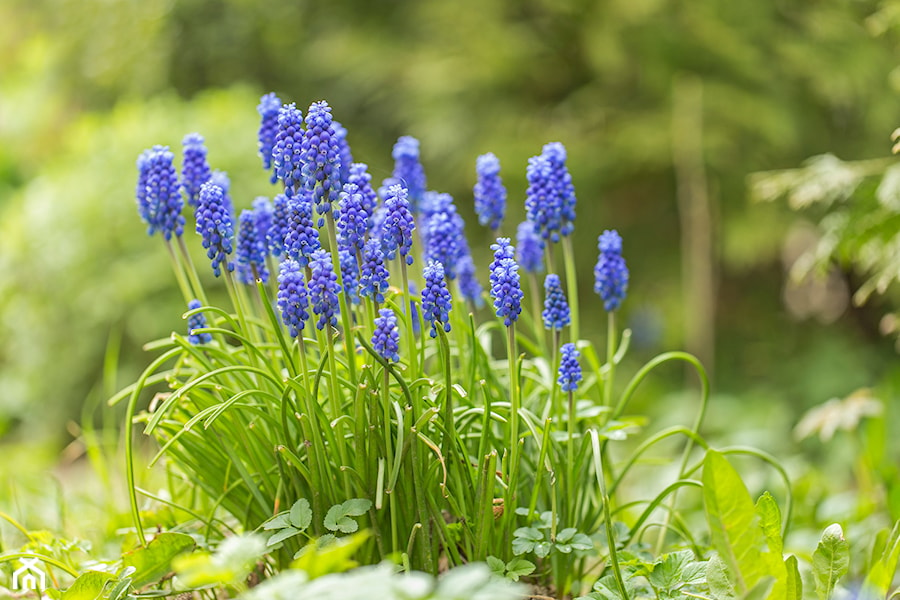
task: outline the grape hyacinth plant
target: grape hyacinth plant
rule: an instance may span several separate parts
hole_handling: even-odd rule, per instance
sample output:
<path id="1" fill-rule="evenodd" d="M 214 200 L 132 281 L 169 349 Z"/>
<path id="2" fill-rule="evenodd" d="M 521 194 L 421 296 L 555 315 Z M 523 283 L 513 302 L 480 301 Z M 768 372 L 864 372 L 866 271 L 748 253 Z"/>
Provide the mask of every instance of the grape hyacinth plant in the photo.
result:
<path id="1" fill-rule="evenodd" d="M 666 549 L 699 547 L 702 536 L 683 529 L 676 490 L 693 487 L 707 447 L 700 434 L 709 390 L 702 366 L 688 353 L 670 352 L 657 356 L 625 383 L 614 381 L 628 352 L 629 331 L 618 333 L 613 315 L 624 311 L 628 280 L 620 236 L 612 229 L 601 234 L 590 320 L 608 310 L 606 333 L 592 327 L 580 338 L 574 255 L 575 192 L 564 146 L 552 142 L 524 165 L 529 187 L 514 247 L 509 237 L 497 237 L 489 267 L 478 262 L 488 249 L 469 245 L 461 215 L 449 194 L 427 191 L 417 139 L 404 135 L 391 150 L 396 170 L 379 206 L 365 163 L 353 163 L 343 130 L 325 100 L 311 103 L 305 121 L 296 106 L 267 93 L 260 101 L 259 149 L 265 170 L 271 168 L 281 183 L 271 202 L 259 197 L 235 221 L 225 182 L 214 174 L 198 188 L 195 227 L 216 277 L 224 278 L 227 297 L 207 272 L 197 274 L 186 250 L 168 244 L 181 235 L 181 189 L 188 190 L 188 174 L 179 185 L 169 150 L 158 145 L 138 157 L 136 196 L 140 218 L 166 238 L 175 275 L 189 305 L 188 335 L 171 335 L 147 347 L 161 352 L 138 381 L 110 401 L 128 400 L 125 440 L 135 538 L 144 547 L 157 522 L 142 506 L 134 480 L 133 427 L 140 426 L 161 445 L 157 459 L 170 469 L 171 503 L 197 519 L 189 530 L 213 546 L 241 531 L 266 536 L 259 576 L 266 578 L 340 547 L 345 559 L 368 565 L 392 559 L 402 570 L 439 571 L 466 563 L 487 561 L 500 575 L 519 577 L 562 598 L 613 590 L 627 598 L 626 579 L 617 552 L 644 556 L 648 528 L 659 539 L 657 557 Z M 642 381 L 660 366 L 676 361 L 688 363 L 700 377 L 699 409 L 693 424 L 661 431 L 628 408 Z M 497 157 L 488 153 L 477 159 L 476 209 L 480 222 L 496 231 L 507 211 Z M 669 457 L 674 443 L 681 444 L 675 466 L 646 485 L 635 485 L 635 473 Z M 564 264 L 558 269 L 553 247 L 561 244 Z M 487 288 L 494 311 L 481 310 Z M 546 271 L 543 290 L 535 277 Z M 594 344 L 606 341 L 605 357 Z"/>

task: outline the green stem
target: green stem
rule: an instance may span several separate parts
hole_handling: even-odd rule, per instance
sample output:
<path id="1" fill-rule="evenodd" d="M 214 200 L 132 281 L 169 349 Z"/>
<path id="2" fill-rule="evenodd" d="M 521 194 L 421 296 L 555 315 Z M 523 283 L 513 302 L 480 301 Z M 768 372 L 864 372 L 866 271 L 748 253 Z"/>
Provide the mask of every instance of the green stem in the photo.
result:
<path id="1" fill-rule="evenodd" d="M 572 338 L 571 341 L 576 343 L 579 339 L 579 309 L 576 264 L 570 236 L 564 236 L 563 241 L 564 264 L 565 268 L 571 317 L 571 326 L 570 330 Z"/>
<path id="2" fill-rule="evenodd" d="M 326 215 L 327 232 L 332 251 L 331 253 L 332 263 L 338 282 L 343 292 L 338 294 L 343 332 L 343 337 L 350 381 L 354 386 L 358 384 L 355 360 L 355 348 L 352 331 L 352 317 L 347 300 L 348 294 L 344 288 L 334 221 L 333 211 L 329 211 Z"/>
<path id="3" fill-rule="evenodd" d="M 198 274 L 184 240 L 183 236 L 178 236 L 178 244 L 180 252 L 186 266 L 186 272 L 196 295 L 195 297 L 201 301 L 204 305 L 208 305 L 208 301 L 206 297 L 204 289 L 200 281 Z"/>
<path id="4" fill-rule="evenodd" d="M 417 347 L 415 341 L 415 335 L 413 327 L 412 302 L 410 295 L 408 272 L 406 262 L 404 257 L 400 255 L 399 260 L 401 271 L 401 276 L 403 288 L 401 296 L 407 321 L 406 333 L 411 376 L 408 380 L 413 381 L 419 376 L 418 359 Z M 414 408 L 414 418 L 418 418 L 421 413 L 421 407 L 417 404 Z"/>
<path id="5" fill-rule="evenodd" d="M 195 298 L 185 278 L 183 269 L 175 253 L 170 240 L 165 240 L 165 244 L 171 261 L 173 270 L 180 289 L 184 297 L 186 304 Z M 203 302 L 204 306 L 207 302 Z"/>

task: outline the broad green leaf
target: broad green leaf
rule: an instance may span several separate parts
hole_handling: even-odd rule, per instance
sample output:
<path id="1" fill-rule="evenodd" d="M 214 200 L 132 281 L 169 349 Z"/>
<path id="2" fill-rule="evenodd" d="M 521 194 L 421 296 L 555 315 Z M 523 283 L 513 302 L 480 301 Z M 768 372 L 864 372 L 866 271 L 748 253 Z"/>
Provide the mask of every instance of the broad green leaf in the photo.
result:
<path id="1" fill-rule="evenodd" d="M 900 558 L 900 521 L 898 521 L 893 528 L 879 560 L 874 563 L 864 581 L 859 597 L 864 600 L 884 598 L 894 578 Z"/>
<path id="2" fill-rule="evenodd" d="M 774 577 L 767 576 L 760 579 L 742 598 L 744 600 L 764 600 L 770 597 L 770 591 L 772 588 L 775 581 Z"/>
<path id="3" fill-rule="evenodd" d="M 344 514 L 351 516 L 359 516 L 364 515 L 372 506 L 372 502 L 367 499 L 354 498 L 346 501 L 342 503 Z"/>
<path id="4" fill-rule="evenodd" d="M 839 524 L 833 524 L 826 528 L 813 555 L 813 574 L 816 585 L 816 590 L 820 600 L 828 600 L 832 596 L 834 587 L 838 580 L 847 573 L 849 566 L 849 543 L 844 539 L 842 530 Z"/>
<path id="5" fill-rule="evenodd" d="M 337 539 L 322 546 L 319 542 L 310 543 L 301 550 L 291 566 L 306 572 L 311 579 L 332 573 L 338 573 L 346 571 L 358 565 L 352 557 L 365 542 L 368 537 L 368 533 L 362 532 L 357 534 Z"/>
<path id="6" fill-rule="evenodd" d="M 150 583 L 158 582 L 161 578 L 171 571 L 171 563 L 173 558 L 194 547 L 194 540 L 189 535 L 171 532 L 167 532 L 157 535 L 146 547 L 124 554 L 123 559 L 123 567 L 131 566 L 136 569 L 131 581 L 135 588 L 139 588 Z"/>
<path id="7" fill-rule="evenodd" d="M 514 581 L 518 581 L 520 577 L 530 575 L 536 569 L 536 565 L 525 559 L 517 556 L 507 563 L 506 568 L 508 578 Z"/>
<path id="8" fill-rule="evenodd" d="M 703 491 L 705 510 L 710 529 L 711 543 L 728 570 L 734 578 L 735 590 L 742 597 L 760 580 L 764 573 L 760 550 L 762 539 L 753 502 L 740 476 L 721 454 L 709 449 L 704 460 L 703 473 Z"/>
<path id="9" fill-rule="evenodd" d="M 96 600 L 101 597 L 105 587 L 108 582 L 116 578 L 113 574 L 95 571 L 88 571 L 81 574 L 65 592 L 61 595 L 61 600 Z"/>
<path id="10" fill-rule="evenodd" d="M 292 526 L 300 530 L 305 530 L 311 524 L 312 518 L 312 512 L 309 501 L 304 498 L 299 498 L 293 505 L 290 511 L 289 519 Z"/>
<path id="11" fill-rule="evenodd" d="M 802 579 L 799 571 L 798 560 L 794 555 L 790 555 L 785 561 L 785 567 L 787 576 L 785 590 L 785 594 L 786 600 L 802 600 Z"/>
<path id="12" fill-rule="evenodd" d="M 302 532 L 300 530 L 290 526 L 282 529 L 273 534 L 267 541 L 267 546 L 271 547 Z"/>
<path id="13" fill-rule="evenodd" d="M 594 546 L 593 542 L 590 537 L 583 533 L 577 533 L 569 544 L 576 550 L 592 550 Z"/>
<path id="14" fill-rule="evenodd" d="M 263 523 L 262 530 L 267 530 L 282 529 L 291 525 L 289 512 L 284 512 L 275 516 Z"/>
<path id="15" fill-rule="evenodd" d="M 719 555 L 715 554 L 708 561 L 706 575 L 710 593 L 715 600 L 734 600 L 737 596 L 734 583 L 726 565 Z"/>

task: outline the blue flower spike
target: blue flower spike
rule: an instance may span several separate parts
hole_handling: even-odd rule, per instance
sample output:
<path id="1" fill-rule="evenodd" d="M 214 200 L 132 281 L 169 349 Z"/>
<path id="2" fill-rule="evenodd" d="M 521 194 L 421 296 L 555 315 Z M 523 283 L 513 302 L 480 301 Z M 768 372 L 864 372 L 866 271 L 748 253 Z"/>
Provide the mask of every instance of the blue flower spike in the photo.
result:
<path id="1" fill-rule="evenodd" d="M 197 219 L 196 228 L 197 233 L 201 235 L 203 247 L 207 250 L 207 256 L 212 262 L 212 267 L 216 277 L 221 275 L 223 262 L 227 271 L 233 271 L 235 265 L 227 259 L 233 250 L 233 239 L 234 235 L 233 226 L 228 208 L 225 204 L 223 189 L 210 181 L 201 186 L 196 214 Z"/>
<path id="2" fill-rule="evenodd" d="M 399 185 L 392 185 L 388 190 L 384 204 L 386 211 L 384 220 L 381 226 L 381 232 L 382 248 L 386 258 L 394 259 L 399 251 L 400 256 L 405 258 L 407 266 L 414 262 L 410 253 L 412 242 L 412 233 L 416 226 L 411 212 L 406 188 Z"/>
<path id="3" fill-rule="evenodd" d="M 188 203 L 191 207 L 196 207 L 199 201 L 200 186 L 211 178 L 212 173 L 207 160 L 207 149 L 204 143 L 204 139 L 199 133 L 192 133 L 185 136 L 182 143 L 183 149 L 182 184 Z"/>
<path id="4" fill-rule="evenodd" d="M 517 231 L 517 259 L 521 267 L 524 272 L 537 274 L 544 270 L 543 260 L 544 246 L 544 241 L 536 231 L 535 224 L 527 220 L 519 224 Z"/>
<path id="5" fill-rule="evenodd" d="M 483 226 L 489 226 L 492 231 L 496 231 L 501 225 L 505 211 L 507 192 L 500 177 L 500 161 L 492 152 L 477 157 L 476 164 L 477 182 L 474 187 L 474 194 L 475 210 L 479 218 L 479 223 Z"/>
<path id="6" fill-rule="evenodd" d="M 379 315 L 375 320 L 375 327 L 372 339 L 372 345 L 379 356 L 388 362 L 399 362 L 399 331 L 396 316 L 391 308 L 383 308 L 379 310 Z"/>
<path id="7" fill-rule="evenodd" d="M 148 225 L 148 234 L 161 233 L 168 242 L 173 236 L 182 236 L 185 220 L 182 214 L 183 202 L 176 171 L 173 162 L 173 155 L 166 146 L 154 146 L 151 150 L 142 154 L 138 160 L 139 176 L 137 193 L 139 213 Z"/>
<path id="8" fill-rule="evenodd" d="M 578 361 L 580 354 L 573 343 L 566 343 L 561 348 L 561 356 L 557 382 L 563 392 L 573 392 L 577 390 L 579 382 L 583 379 L 582 370 Z"/>
<path id="9" fill-rule="evenodd" d="M 264 170 L 271 171 L 273 166 L 272 157 L 276 142 L 276 136 L 278 129 L 278 116 L 283 103 L 275 93 L 268 93 L 261 97 L 257 110 L 261 118 L 260 126 L 258 132 L 258 151 L 262 161 Z M 271 183 L 275 183 L 277 179 L 273 171 Z"/>
<path id="10" fill-rule="evenodd" d="M 301 171 L 301 149 L 304 137 L 302 112 L 292 103 L 281 106 L 277 119 L 277 127 L 274 146 L 272 152 L 272 162 L 276 178 L 281 180 L 284 186 L 285 195 L 291 197 L 299 193 L 304 184 Z"/>
<path id="11" fill-rule="evenodd" d="M 308 292 L 300 264 L 292 259 L 288 259 L 281 263 L 278 279 L 277 305 L 281 314 L 283 323 L 289 328 L 290 335 L 294 338 L 300 336 L 309 317 L 308 308 Z"/>
<path id="12" fill-rule="evenodd" d="M 408 190 L 410 209 L 414 214 L 418 213 L 420 204 L 423 199 L 426 189 L 426 176 L 420 160 L 419 140 L 411 136 L 401 136 L 394 145 L 392 152 L 392 156 L 395 162 L 393 173 L 393 179 Z"/>
<path id="13" fill-rule="evenodd" d="M 452 304 L 452 299 L 446 283 L 444 269 L 440 262 L 434 261 L 429 261 L 423 272 L 425 282 L 422 291 L 422 308 L 425 320 L 431 325 L 430 336 L 433 338 L 437 337 L 437 325 L 441 324 L 445 332 L 452 330 L 449 320 L 449 314 Z"/>
<path id="14" fill-rule="evenodd" d="M 212 342 L 212 335 L 208 332 L 199 332 L 195 333 L 196 330 L 208 327 L 205 316 L 202 312 L 198 312 L 188 317 L 188 341 L 194 345 L 202 345 Z M 195 299 L 188 302 L 188 310 L 194 310 L 203 306 L 199 300 Z"/>
<path id="15" fill-rule="evenodd" d="M 384 265 L 384 258 L 380 242 L 376 239 L 369 239 L 366 243 L 363 250 L 363 262 L 360 268 L 359 289 L 360 296 L 372 298 L 376 304 L 382 304 L 385 300 L 383 294 L 389 287 L 388 279 L 389 275 L 388 271 Z"/>
<path id="16" fill-rule="evenodd" d="M 497 242 L 490 247 L 494 252 L 494 260 L 491 265 L 490 281 L 491 287 L 490 292 L 494 302 L 496 316 L 504 318 L 504 325 L 509 327 L 517 320 L 521 310 L 521 302 L 524 295 L 521 289 L 520 278 L 518 272 L 519 267 L 514 258 L 514 249 L 509 242 L 509 238 L 497 238 Z"/>
<path id="17" fill-rule="evenodd" d="M 340 164 L 340 149 L 334 127 L 330 106 L 323 100 L 310 105 L 306 118 L 306 130 L 301 146 L 302 173 L 305 187 L 316 207 L 316 211 L 320 216 L 319 227 L 324 226 L 324 216 L 331 211 L 333 203 L 337 202 L 341 187 Z"/>
<path id="18" fill-rule="evenodd" d="M 594 290 L 603 300 L 605 311 L 612 312 L 619 308 L 626 296 L 629 279 L 629 272 L 622 254 L 622 239 L 615 230 L 607 230 L 600 235 L 598 241 L 599 256 L 594 270 L 595 280 Z"/>
<path id="19" fill-rule="evenodd" d="M 342 290 L 337 281 L 337 276 L 334 271 L 331 256 L 325 249 L 320 248 L 311 254 L 309 266 L 311 270 L 310 279 L 308 283 L 309 297 L 313 312 L 320 317 L 315 326 L 320 330 L 324 329 L 327 324 L 336 327 L 339 310 L 338 293 Z"/>
<path id="20" fill-rule="evenodd" d="M 558 331 L 570 324 L 570 309 L 564 293 L 561 287 L 559 276 L 555 274 L 548 274 L 545 278 L 544 286 L 545 290 L 545 301 L 542 316 L 545 328 Z"/>
<path id="21" fill-rule="evenodd" d="M 240 282 L 246 284 L 254 284 L 257 277 L 265 284 L 268 280 L 268 273 L 265 261 L 267 250 L 265 239 L 260 237 L 255 211 L 245 209 L 240 213 L 237 241 L 237 275 Z"/>

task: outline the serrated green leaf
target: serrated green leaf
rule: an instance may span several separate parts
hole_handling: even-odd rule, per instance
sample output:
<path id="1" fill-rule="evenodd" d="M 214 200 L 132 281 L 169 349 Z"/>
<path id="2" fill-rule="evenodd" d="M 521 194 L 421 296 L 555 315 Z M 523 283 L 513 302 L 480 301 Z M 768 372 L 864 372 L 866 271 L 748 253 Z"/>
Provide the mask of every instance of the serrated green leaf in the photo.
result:
<path id="1" fill-rule="evenodd" d="M 325 527 L 331 531 L 339 531 L 343 533 L 352 533 L 357 531 L 359 527 L 358 523 L 349 517 L 364 515 L 371 507 L 371 501 L 363 499 L 350 499 L 341 504 L 332 506 L 326 514 L 324 522 Z"/>
<path id="2" fill-rule="evenodd" d="M 734 579 L 735 591 L 742 596 L 749 592 L 764 574 L 760 550 L 762 535 L 758 526 L 754 504 L 740 476 L 721 454 L 709 449 L 704 460 L 703 473 L 703 493 L 705 510 L 710 529 L 711 544 Z"/>
<path id="3" fill-rule="evenodd" d="M 278 531 L 268 538 L 267 546 L 271 547 L 291 537 L 298 535 L 301 531 L 293 527 L 288 526 Z"/>
<path id="4" fill-rule="evenodd" d="M 192 537 L 186 534 L 171 532 L 165 532 L 156 536 L 147 546 L 125 554 L 122 559 L 124 567 L 134 566 L 135 570 L 131 583 L 137 588 L 156 582 L 172 570 L 171 565 L 172 559 L 194 547 L 194 541 Z"/>
<path id="5" fill-rule="evenodd" d="M 798 561 L 795 556 L 791 555 L 785 561 L 785 567 L 787 576 L 785 590 L 785 596 L 786 600 L 802 600 L 802 579 L 799 570 Z"/>
<path id="6" fill-rule="evenodd" d="M 654 587 L 669 591 L 677 589 L 685 584 L 683 575 L 685 570 L 694 560 L 693 552 L 689 550 L 668 553 L 661 562 L 656 564 L 647 576 L 648 580 Z"/>
<path id="7" fill-rule="evenodd" d="M 816 585 L 817 594 L 820 600 L 828 600 L 832 595 L 837 581 L 847 573 L 849 566 L 849 543 L 844 539 L 842 530 L 839 524 L 833 524 L 826 528 L 813 555 L 813 575 Z"/>
<path id="8" fill-rule="evenodd" d="M 262 528 L 265 530 L 270 530 L 281 529 L 290 526 L 290 516 L 288 512 L 282 512 L 263 523 Z"/>
<path id="9" fill-rule="evenodd" d="M 113 574 L 95 571 L 88 571 L 81 574 L 65 592 L 61 595 L 61 600 L 95 600 L 100 598 L 108 582 L 117 578 Z"/>
<path id="10" fill-rule="evenodd" d="M 308 528 L 311 523 L 312 517 L 313 516 L 309 501 L 304 498 L 300 498 L 295 502 L 291 508 L 289 516 L 290 524 L 294 527 L 300 530 L 304 530 Z"/>
<path id="11" fill-rule="evenodd" d="M 493 574 L 499 577 L 505 577 L 506 573 L 506 564 L 500 559 L 494 556 L 487 556 L 486 561 Z"/>
<path id="12" fill-rule="evenodd" d="M 710 593 L 716 600 L 734 600 L 737 596 L 734 583 L 726 565 L 719 555 L 717 554 L 708 559 L 706 575 Z"/>
<path id="13" fill-rule="evenodd" d="M 514 581 L 518 581 L 520 577 L 530 575 L 536 569 L 536 565 L 525 559 L 517 556 L 507 563 L 506 568 L 508 577 Z"/>

